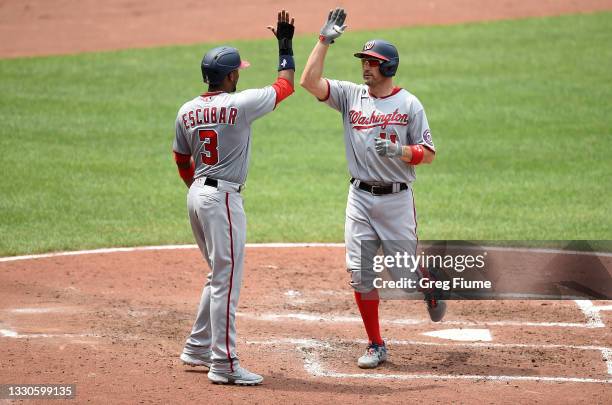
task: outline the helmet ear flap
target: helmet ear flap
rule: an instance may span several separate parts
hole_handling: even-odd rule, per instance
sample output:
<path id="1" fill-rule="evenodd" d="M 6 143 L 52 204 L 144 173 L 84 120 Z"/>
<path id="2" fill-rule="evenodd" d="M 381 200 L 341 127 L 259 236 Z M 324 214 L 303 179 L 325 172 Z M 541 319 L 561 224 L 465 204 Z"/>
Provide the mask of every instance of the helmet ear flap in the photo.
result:
<path id="1" fill-rule="evenodd" d="M 396 57 L 384 62 L 380 64 L 379 68 L 382 75 L 386 77 L 391 77 L 395 75 L 399 65 L 399 58 Z"/>

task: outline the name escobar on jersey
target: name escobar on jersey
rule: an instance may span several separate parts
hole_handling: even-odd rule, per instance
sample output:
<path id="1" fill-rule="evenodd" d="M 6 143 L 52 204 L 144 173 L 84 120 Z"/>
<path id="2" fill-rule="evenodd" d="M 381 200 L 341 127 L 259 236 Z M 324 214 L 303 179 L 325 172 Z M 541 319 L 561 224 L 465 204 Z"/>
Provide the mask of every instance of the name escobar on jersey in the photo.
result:
<path id="1" fill-rule="evenodd" d="M 235 125 L 236 117 L 238 113 L 238 109 L 234 107 L 229 108 L 223 107 L 206 107 L 202 108 L 198 108 L 182 115 L 182 120 L 185 127 L 187 129 L 195 127 L 198 125 L 213 123 L 211 124 L 222 124 Z"/>
<path id="2" fill-rule="evenodd" d="M 408 114 L 401 114 L 397 108 L 393 113 L 387 114 L 383 114 L 375 111 L 368 117 L 365 116 L 362 111 L 350 110 L 349 115 L 350 123 L 362 126 L 368 125 L 379 126 L 384 130 L 389 125 L 400 125 L 404 126 L 408 124 Z"/>

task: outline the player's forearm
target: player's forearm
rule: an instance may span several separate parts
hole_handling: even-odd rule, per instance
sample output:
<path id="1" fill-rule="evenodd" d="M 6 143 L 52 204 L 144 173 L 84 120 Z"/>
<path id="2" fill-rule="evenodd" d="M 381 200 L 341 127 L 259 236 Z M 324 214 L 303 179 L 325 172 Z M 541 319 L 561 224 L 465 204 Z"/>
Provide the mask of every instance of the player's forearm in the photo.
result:
<path id="1" fill-rule="evenodd" d="M 291 69 L 287 70 L 282 70 L 278 72 L 278 78 L 287 80 L 291 85 L 292 88 L 294 88 L 294 83 L 295 71 Z"/>
<path id="2" fill-rule="evenodd" d="M 301 86 L 316 96 L 320 96 L 316 92 L 321 89 L 322 84 L 326 92 L 326 86 L 322 77 L 324 66 L 324 61 L 329 45 L 325 45 L 320 41 L 318 41 L 311 53 L 307 61 L 301 76 L 300 83 Z"/>
<path id="3" fill-rule="evenodd" d="M 413 149 L 410 147 L 414 145 L 407 145 L 402 147 L 402 155 L 400 159 L 407 164 L 413 164 L 412 159 L 413 161 Z M 431 164 L 435 157 L 435 153 L 428 149 L 423 146 L 423 156 L 419 163 L 422 164 Z"/>

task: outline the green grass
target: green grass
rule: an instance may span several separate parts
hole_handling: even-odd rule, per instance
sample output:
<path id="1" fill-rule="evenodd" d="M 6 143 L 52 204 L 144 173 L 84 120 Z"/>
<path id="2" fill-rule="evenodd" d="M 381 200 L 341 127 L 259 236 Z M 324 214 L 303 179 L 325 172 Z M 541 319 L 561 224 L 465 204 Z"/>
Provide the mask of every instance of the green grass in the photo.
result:
<path id="1" fill-rule="evenodd" d="M 439 154 L 433 166 L 419 167 L 415 193 L 422 239 L 611 239 L 612 155 L 612 13 L 439 27 L 430 27 L 368 32 L 348 32 L 329 51 L 325 76 L 360 82 L 360 66 L 351 54 L 369 38 L 382 37 L 397 43 L 402 60 L 396 83 L 417 95 L 425 106 Z M 170 155 L 177 107 L 200 92 L 199 58 L 209 45 L 171 47 L 53 57 L 0 60 L 0 135 L 2 180 L 0 184 L 0 255 L 125 245 L 193 243 L 185 208 L 185 191 Z M 245 202 L 248 219 L 248 241 L 342 241 L 348 177 L 339 115 L 298 88 L 296 94 L 254 125 L 253 150 Z M 276 43 L 269 41 L 234 42 L 253 66 L 242 74 L 239 89 L 270 84 L 275 79 Z M 298 76 L 315 40 L 314 34 L 295 39 Z"/>

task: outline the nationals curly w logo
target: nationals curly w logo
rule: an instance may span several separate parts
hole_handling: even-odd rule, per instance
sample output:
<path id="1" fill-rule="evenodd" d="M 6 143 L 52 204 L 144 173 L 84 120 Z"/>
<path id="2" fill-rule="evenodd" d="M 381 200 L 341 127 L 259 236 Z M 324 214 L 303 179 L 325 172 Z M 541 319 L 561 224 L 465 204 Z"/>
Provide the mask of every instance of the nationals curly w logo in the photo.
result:
<path id="1" fill-rule="evenodd" d="M 369 50 L 373 48 L 375 44 L 375 41 L 373 40 L 371 41 L 366 42 L 363 48 L 363 51 L 365 51 Z"/>
<path id="2" fill-rule="evenodd" d="M 426 143 L 427 144 L 433 147 L 434 147 L 434 145 L 432 139 L 431 134 L 429 129 L 426 129 L 423 134 L 423 138 Z"/>

